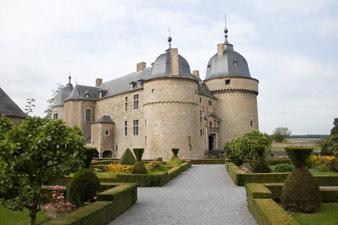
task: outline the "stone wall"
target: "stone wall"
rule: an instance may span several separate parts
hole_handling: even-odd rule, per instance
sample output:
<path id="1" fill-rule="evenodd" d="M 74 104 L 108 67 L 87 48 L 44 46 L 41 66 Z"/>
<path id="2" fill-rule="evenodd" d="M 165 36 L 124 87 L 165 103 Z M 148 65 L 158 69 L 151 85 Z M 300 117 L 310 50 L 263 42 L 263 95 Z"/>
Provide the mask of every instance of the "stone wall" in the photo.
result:
<path id="1" fill-rule="evenodd" d="M 258 119 L 257 104 L 258 84 L 258 80 L 247 78 L 233 77 L 231 78 L 222 78 L 209 80 L 205 82 L 209 88 L 218 100 L 217 114 L 220 118 L 219 126 L 219 146 L 223 146 L 227 142 L 231 141 L 233 138 L 242 136 L 244 134 L 253 130 L 258 130 Z M 230 80 L 230 84 L 226 85 L 226 80 Z"/>
<path id="2" fill-rule="evenodd" d="M 64 118 L 64 108 L 63 106 L 59 106 L 57 107 L 52 107 L 52 113 L 51 118 L 54 119 L 54 114 L 57 114 L 58 115 L 58 119 L 65 121 Z"/>

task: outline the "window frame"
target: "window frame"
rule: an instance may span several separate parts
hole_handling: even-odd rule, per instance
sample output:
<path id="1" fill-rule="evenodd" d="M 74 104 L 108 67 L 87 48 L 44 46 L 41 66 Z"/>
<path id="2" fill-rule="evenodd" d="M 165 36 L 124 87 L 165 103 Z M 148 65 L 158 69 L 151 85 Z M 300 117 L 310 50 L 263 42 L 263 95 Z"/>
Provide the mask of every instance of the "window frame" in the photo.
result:
<path id="1" fill-rule="evenodd" d="M 85 108 L 85 122 L 92 122 L 92 116 L 93 118 L 92 113 L 92 109 L 91 108 L 87 108 L 86 110 Z M 90 119 L 88 121 L 88 113 L 86 112 L 90 112 L 89 117 L 90 115 Z"/>
<path id="2" fill-rule="evenodd" d="M 138 136 L 139 132 L 139 120 L 133 120 L 133 134 L 134 136 Z"/>
<path id="3" fill-rule="evenodd" d="M 139 94 L 134 94 L 133 97 L 133 110 L 138 110 L 139 108 Z"/>

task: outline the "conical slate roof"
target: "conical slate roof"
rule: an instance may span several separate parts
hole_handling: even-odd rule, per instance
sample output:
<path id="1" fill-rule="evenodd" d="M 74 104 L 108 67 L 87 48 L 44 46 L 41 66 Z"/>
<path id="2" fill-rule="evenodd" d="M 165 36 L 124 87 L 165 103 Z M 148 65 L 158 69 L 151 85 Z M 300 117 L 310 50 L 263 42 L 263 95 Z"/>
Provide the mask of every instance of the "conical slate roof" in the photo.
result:
<path id="1" fill-rule="evenodd" d="M 23 118 L 27 116 L 16 104 L 2 89 L 1 87 L 0 90 L 0 115 L 4 115 L 9 116 Z"/>

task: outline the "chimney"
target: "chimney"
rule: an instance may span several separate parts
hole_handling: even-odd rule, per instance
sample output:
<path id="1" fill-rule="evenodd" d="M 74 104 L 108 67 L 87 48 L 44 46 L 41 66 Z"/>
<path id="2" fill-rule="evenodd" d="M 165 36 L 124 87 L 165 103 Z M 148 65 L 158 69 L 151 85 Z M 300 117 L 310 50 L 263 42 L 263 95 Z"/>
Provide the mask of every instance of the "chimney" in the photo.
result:
<path id="1" fill-rule="evenodd" d="M 218 56 L 223 56 L 224 48 L 224 44 L 218 44 L 217 47 L 218 52 Z"/>
<path id="2" fill-rule="evenodd" d="M 192 72 L 193 74 L 194 75 L 198 78 L 196 79 L 199 79 L 199 70 L 195 70 Z"/>
<path id="3" fill-rule="evenodd" d="M 178 49 L 176 48 L 171 48 L 169 49 L 170 53 L 170 67 L 171 75 L 176 76 L 180 75 L 179 74 L 179 70 L 178 53 Z"/>
<path id="4" fill-rule="evenodd" d="M 96 78 L 96 87 L 97 87 L 102 84 L 102 78 Z"/>
<path id="5" fill-rule="evenodd" d="M 146 68 L 146 62 L 141 62 L 137 64 L 137 72 L 139 72 Z"/>

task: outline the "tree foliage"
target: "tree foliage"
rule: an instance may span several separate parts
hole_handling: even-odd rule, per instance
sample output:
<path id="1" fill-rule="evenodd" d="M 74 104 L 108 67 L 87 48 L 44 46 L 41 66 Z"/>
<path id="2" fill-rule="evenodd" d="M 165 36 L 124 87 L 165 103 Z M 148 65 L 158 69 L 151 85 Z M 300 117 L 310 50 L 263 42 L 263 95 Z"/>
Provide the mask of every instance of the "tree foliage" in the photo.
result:
<path id="1" fill-rule="evenodd" d="M 6 207 L 13 210 L 21 210 L 26 207 L 30 212 L 29 215 L 31 220 L 30 224 L 35 224 L 36 216 L 37 212 L 40 211 L 41 195 L 42 185 L 47 184 L 55 179 L 75 171 L 79 167 L 83 165 L 84 151 L 84 139 L 79 128 L 70 128 L 65 126 L 62 121 L 36 117 L 28 117 L 22 122 L 15 126 L 6 118 L 0 118 L 0 203 Z"/>
<path id="2" fill-rule="evenodd" d="M 267 135 L 255 130 L 245 134 L 241 137 L 236 138 L 231 141 L 224 146 L 225 153 L 228 158 L 232 160 L 235 164 L 239 166 L 244 162 L 248 161 L 252 161 L 259 158 L 256 146 L 261 146 L 265 147 L 265 151 L 262 157 L 264 157 L 268 154 L 271 153 L 271 142 L 272 144 L 271 138 Z"/>
<path id="3" fill-rule="evenodd" d="M 28 115 L 33 112 L 33 108 L 35 107 L 35 99 L 33 98 L 28 98 L 27 100 L 26 98 L 26 103 L 27 101 L 25 108 L 25 113 Z"/>
<path id="4" fill-rule="evenodd" d="M 273 133 L 272 137 L 274 141 L 278 142 L 282 142 L 287 139 L 287 138 L 291 136 L 291 131 L 289 131 L 287 127 L 280 127 L 276 128 L 273 132 Z"/>
<path id="5" fill-rule="evenodd" d="M 48 106 L 46 110 L 43 112 L 47 115 L 44 117 L 48 118 L 51 118 L 52 116 L 52 108 L 54 104 L 55 98 L 58 94 L 64 87 L 64 85 L 57 83 L 57 87 L 56 91 L 54 88 L 52 91 L 52 96 L 51 98 L 47 100 Z"/>
<path id="6" fill-rule="evenodd" d="M 321 153 L 322 155 L 326 155 L 335 156 L 337 159 L 338 157 L 338 118 L 335 118 L 334 121 L 334 126 L 331 130 L 331 135 L 320 141 Z"/>

